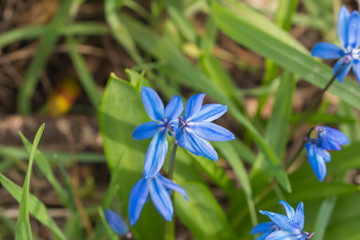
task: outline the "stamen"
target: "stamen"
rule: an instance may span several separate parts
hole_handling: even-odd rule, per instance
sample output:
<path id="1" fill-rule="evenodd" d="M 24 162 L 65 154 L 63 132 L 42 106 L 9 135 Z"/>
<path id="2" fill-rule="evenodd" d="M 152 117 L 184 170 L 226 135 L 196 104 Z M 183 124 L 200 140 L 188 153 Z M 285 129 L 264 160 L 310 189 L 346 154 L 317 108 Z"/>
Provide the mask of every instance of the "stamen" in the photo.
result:
<path id="1" fill-rule="evenodd" d="M 168 130 L 169 128 L 169 130 L 175 139 L 175 144 L 177 144 L 177 141 L 176 134 L 173 128 L 167 123 L 166 122 L 165 126 Z"/>
<path id="2" fill-rule="evenodd" d="M 177 118 L 179 119 L 179 123 L 185 127 L 186 126 L 187 126 L 186 122 L 184 121 L 182 117 Z"/>

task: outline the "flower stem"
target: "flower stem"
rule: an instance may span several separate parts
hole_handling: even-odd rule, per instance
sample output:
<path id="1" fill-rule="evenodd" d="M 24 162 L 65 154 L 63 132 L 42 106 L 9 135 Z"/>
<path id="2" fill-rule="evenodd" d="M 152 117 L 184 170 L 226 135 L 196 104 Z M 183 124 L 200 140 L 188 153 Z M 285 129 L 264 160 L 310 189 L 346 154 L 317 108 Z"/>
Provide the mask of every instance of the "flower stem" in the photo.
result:
<path id="1" fill-rule="evenodd" d="M 178 144 L 175 141 L 172 152 L 171 159 L 169 167 L 168 176 L 168 177 L 171 181 L 173 177 L 174 166 L 175 158 Z"/>

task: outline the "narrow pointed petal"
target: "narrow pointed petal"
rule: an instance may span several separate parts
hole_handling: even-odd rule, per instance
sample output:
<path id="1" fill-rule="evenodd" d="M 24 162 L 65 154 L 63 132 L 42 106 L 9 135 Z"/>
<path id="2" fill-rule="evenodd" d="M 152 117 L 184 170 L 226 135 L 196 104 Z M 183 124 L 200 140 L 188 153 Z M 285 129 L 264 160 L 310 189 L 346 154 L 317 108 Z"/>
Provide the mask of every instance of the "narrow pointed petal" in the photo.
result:
<path id="1" fill-rule="evenodd" d="M 147 113 L 152 120 L 157 121 L 163 120 L 165 116 L 164 113 L 164 106 L 159 96 L 158 95 L 152 88 L 148 87 L 142 87 L 141 96 L 143 104 Z"/>
<path id="2" fill-rule="evenodd" d="M 260 233 L 270 232 L 277 228 L 277 226 L 272 222 L 271 221 L 267 222 L 261 223 L 252 228 L 250 232 L 251 235 L 255 234 Z"/>
<path id="3" fill-rule="evenodd" d="M 173 211 L 173 205 L 170 197 L 169 194 L 165 188 L 158 179 L 154 177 L 155 178 L 152 178 L 149 185 L 150 195 L 152 200 L 155 207 L 159 212 L 167 221 L 171 221 L 174 209 Z"/>
<path id="4" fill-rule="evenodd" d="M 319 153 L 317 144 L 309 143 L 309 142 L 305 144 L 305 147 L 307 151 L 307 154 L 309 162 L 317 178 L 322 182 L 324 179 L 326 175 L 326 167 L 325 162 L 320 152 L 320 155 Z"/>
<path id="5" fill-rule="evenodd" d="M 337 78 L 339 82 L 343 82 L 344 78 L 346 77 L 349 72 L 351 68 L 351 63 L 349 60 L 349 62 L 345 64 L 345 65 L 337 76 Z M 335 75 L 337 72 L 343 64 L 345 60 L 345 58 L 343 58 L 336 62 L 335 66 L 334 64 L 333 72 Z"/>
<path id="6" fill-rule="evenodd" d="M 330 153 L 325 150 L 326 149 L 318 148 L 318 151 L 321 156 L 324 160 L 326 162 L 330 162 L 331 158 L 331 157 Z"/>
<path id="7" fill-rule="evenodd" d="M 104 212 L 104 216 L 108 224 L 113 231 L 121 236 L 125 236 L 128 232 L 129 228 L 128 226 L 120 216 L 114 211 L 110 209 L 106 209 Z"/>
<path id="8" fill-rule="evenodd" d="M 205 93 L 200 93 L 202 94 L 197 94 L 192 96 L 188 101 L 185 108 L 185 112 L 183 117 L 184 121 L 189 121 L 196 116 L 199 112 L 202 106 L 203 100 L 205 96 Z"/>
<path id="9" fill-rule="evenodd" d="M 160 128 L 164 126 L 164 124 L 158 122 L 152 121 L 150 122 L 149 122 L 142 124 L 135 129 L 133 134 L 133 138 L 136 140 L 141 140 L 151 138 L 153 137 L 159 132 Z"/>
<path id="10" fill-rule="evenodd" d="M 291 221 L 288 217 L 284 215 L 271 212 L 267 211 L 261 211 L 260 209 L 260 213 L 265 215 L 269 217 L 278 227 L 287 231 L 295 233 L 299 233 L 303 230 L 301 229 L 299 229 L 299 227 Z"/>
<path id="11" fill-rule="evenodd" d="M 303 239 L 303 234 L 298 234 L 281 230 L 273 232 L 266 237 L 266 240 L 299 240 Z"/>
<path id="12" fill-rule="evenodd" d="M 338 18 L 338 32 L 339 38 L 341 43 L 344 48 L 347 48 L 348 44 L 349 26 L 349 22 L 351 14 L 350 13 L 344 5 L 343 5 L 339 13 Z"/>
<path id="13" fill-rule="evenodd" d="M 227 112 L 227 107 L 226 105 L 216 104 L 207 104 L 203 106 L 202 107 L 198 114 L 194 117 L 192 121 L 195 122 L 210 122 L 219 118 Z"/>
<path id="14" fill-rule="evenodd" d="M 142 209 L 147 199 L 147 197 L 149 193 L 149 189 L 147 181 L 147 179 L 143 178 L 142 178 L 135 184 L 130 193 L 129 202 L 129 210 L 128 208 L 129 213 L 130 225 L 134 225 L 137 221 L 140 215 Z"/>
<path id="15" fill-rule="evenodd" d="M 348 31 L 348 36 L 349 46 L 353 49 L 354 49 L 358 48 L 360 44 L 360 40 L 359 36 L 360 32 L 360 17 L 358 11 L 353 11 L 350 18 L 349 22 Z"/>
<path id="16" fill-rule="evenodd" d="M 328 127 L 324 127 L 325 130 L 327 134 L 328 138 L 332 139 L 332 140 L 337 142 L 341 145 L 345 144 L 349 144 L 350 143 L 349 140 L 345 134 L 338 130 L 333 128 Z"/>
<path id="17" fill-rule="evenodd" d="M 174 96 L 173 96 L 168 104 L 165 109 L 165 116 L 169 122 L 170 119 L 171 120 L 178 118 L 180 116 L 184 109 L 182 101 L 180 96 L 176 95 Z"/>
<path id="18" fill-rule="evenodd" d="M 298 205 L 293 219 L 294 223 L 296 223 L 302 230 L 304 226 L 305 215 L 304 217 L 304 205 L 301 201 Z"/>
<path id="19" fill-rule="evenodd" d="M 353 62 L 353 70 L 360 85 L 360 59 L 354 59 Z"/>
<path id="20" fill-rule="evenodd" d="M 292 220 L 295 214 L 295 210 L 286 202 L 282 200 L 281 199 L 279 203 L 283 205 L 287 214 L 288 218 Z"/>
<path id="21" fill-rule="evenodd" d="M 168 148 L 168 144 L 166 138 L 166 131 L 164 130 L 157 133 L 152 140 L 150 144 L 145 157 L 144 168 L 144 177 L 152 177 L 158 173 L 163 165 Z"/>
<path id="22" fill-rule="evenodd" d="M 186 135 L 184 127 L 180 127 L 176 129 L 176 136 L 177 142 L 179 147 L 182 148 L 185 146 L 185 135 L 184 137 L 185 133 Z"/>
<path id="23" fill-rule="evenodd" d="M 311 55 L 315 57 L 319 57 L 325 59 L 337 59 L 342 57 L 345 56 L 345 53 L 343 49 L 336 45 L 331 43 L 319 42 L 321 43 L 317 43 L 313 48 L 311 52 Z"/>
<path id="24" fill-rule="evenodd" d="M 192 122 L 188 124 L 188 127 L 196 134 L 200 137 L 206 140 L 215 141 L 227 141 L 234 140 L 235 136 L 228 130 L 216 124 L 207 122 Z"/>
<path id="25" fill-rule="evenodd" d="M 198 136 L 190 130 L 187 135 L 189 143 L 194 150 L 201 155 L 212 160 L 217 161 L 218 159 L 218 155 L 214 148 L 212 147 L 210 143 Z"/>
<path id="26" fill-rule="evenodd" d="M 169 179 L 164 177 L 160 174 L 159 173 L 156 177 L 162 184 L 165 188 L 173 190 L 181 194 L 185 199 L 185 200 L 189 201 L 188 197 L 187 196 L 186 191 L 179 185 L 173 182 Z"/>

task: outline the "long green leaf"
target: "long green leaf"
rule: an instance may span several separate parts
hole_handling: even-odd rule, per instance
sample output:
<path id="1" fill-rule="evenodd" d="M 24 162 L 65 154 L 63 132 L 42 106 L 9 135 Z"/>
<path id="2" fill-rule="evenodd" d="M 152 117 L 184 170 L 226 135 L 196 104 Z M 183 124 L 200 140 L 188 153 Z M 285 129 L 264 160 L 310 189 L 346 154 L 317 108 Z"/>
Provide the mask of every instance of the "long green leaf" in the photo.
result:
<path id="1" fill-rule="evenodd" d="M 63 233 L 53 220 L 49 214 L 45 206 L 41 201 L 31 194 L 29 194 L 28 199 L 28 207 L 29 211 L 36 219 L 49 228 L 56 237 L 62 240 L 66 240 L 67 239 Z M 0 174 L 0 181 L 1 181 L 3 185 L 16 200 L 16 201 L 21 202 L 22 195 L 23 189 L 4 176 L 4 175 Z"/>
<path id="2" fill-rule="evenodd" d="M 16 226 L 16 231 L 15 238 L 18 239 L 22 239 L 26 240 L 28 239 L 32 239 L 31 229 L 29 217 L 28 203 L 30 183 L 31 173 L 34 159 L 35 153 L 36 150 L 42 134 L 45 126 L 46 125 L 42 124 L 36 134 L 34 140 L 33 145 L 31 151 L 28 167 L 21 198 L 19 214 L 18 220 Z"/>
<path id="3" fill-rule="evenodd" d="M 289 71 L 295 73 L 311 83 L 319 87 L 323 87 L 328 83 L 332 76 L 332 71 L 329 67 L 310 56 L 307 50 L 298 42 L 287 33 L 282 30 L 263 16 L 240 2 L 234 3 L 226 7 L 219 4 L 214 0 L 211 0 L 211 11 L 219 28 L 226 34 L 237 42 L 267 58 L 272 60 Z M 360 108 L 360 88 L 358 84 L 347 78 L 343 83 L 335 82 L 329 90 L 343 100 L 356 108 Z"/>

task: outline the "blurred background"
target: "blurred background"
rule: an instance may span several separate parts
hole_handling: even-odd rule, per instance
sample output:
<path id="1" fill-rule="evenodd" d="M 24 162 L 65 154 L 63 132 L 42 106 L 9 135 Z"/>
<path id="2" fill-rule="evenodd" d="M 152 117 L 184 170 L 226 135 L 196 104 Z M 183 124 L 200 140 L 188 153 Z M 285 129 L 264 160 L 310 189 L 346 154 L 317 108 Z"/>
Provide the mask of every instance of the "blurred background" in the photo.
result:
<path id="1" fill-rule="evenodd" d="M 81 222 L 69 222 L 70 210 L 64 208 L 55 191 L 35 165 L 33 171 L 30 191 L 44 203 L 57 224 L 66 231 L 73 232 L 74 239 L 85 239 L 92 234 L 97 211 L 96 207 L 101 201 L 110 180 L 110 175 L 104 154 L 97 118 L 97 108 L 111 72 L 120 78 L 129 79 L 126 68 L 140 73 L 145 70 L 145 76 L 166 102 L 176 92 L 187 98 L 197 92 L 169 78 L 166 69 L 166 60 L 155 59 L 152 53 L 136 44 L 134 33 L 117 16 L 123 16 L 140 22 L 149 30 L 169 40 L 172 47 L 176 49 L 194 65 L 201 65 L 201 56 L 206 46 L 211 46 L 210 51 L 229 75 L 243 98 L 243 110 L 261 132 L 271 114 L 275 91 L 279 83 L 279 79 L 266 80 L 266 62 L 263 57 L 240 45 L 216 28 L 212 39 L 207 37 L 208 30 L 212 25 L 206 0 L 184 0 L 180 1 L 160 0 L 118 0 L 0 0 L 0 172 L 21 186 L 26 175 L 28 154 L 19 135 L 19 130 L 31 142 L 41 122 L 47 124 L 39 148 L 50 162 L 54 174 L 58 181 L 73 192 L 76 206 L 80 213 Z M 358 1 L 316 0 L 299 0 L 288 28 L 290 34 L 310 50 L 319 41 L 338 43 L 336 25 L 337 13 L 342 3 L 352 10 L 358 10 Z M 0 188 L 0 239 L 12 239 L 18 212 L 18 204 L 8 192 Z M 296 122 L 302 112 L 319 93 L 320 89 L 298 78 L 294 96 L 292 121 Z M 243 3 L 275 22 L 280 0 L 242 0 Z M 242 127 L 228 115 L 221 120 L 222 125 L 231 130 L 253 150 L 257 151 L 248 134 L 237 130 Z M 292 135 L 285 154 L 292 155 L 302 140 L 297 138 L 307 131 L 306 127 L 297 129 Z M 51 239 L 50 230 L 32 218 L 33 233 L 40 239 Z M 328 116 L 336 112 L 339 102 L 338 97 L 328 94 Z M 189 239 L 192 234 L 178 222 L 177 239 Z M 227 201 L 223 193 L 214 185 L 209 184 L 214 195 L 226 207 Z M 237 181 L 234 172 L 225 161 L 220 160 L 219 165 L 224 169 L 231 180 Z M 349 178 L 351 182 L 360 183 L 356 170 Z M 354 123 L 354 119 L 348 118 L 341 121 Z M 148 39 L 145 33 L 141 38 Z"/>

